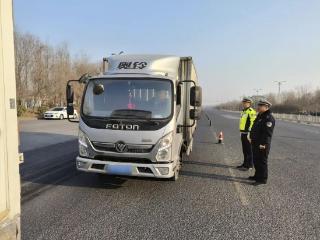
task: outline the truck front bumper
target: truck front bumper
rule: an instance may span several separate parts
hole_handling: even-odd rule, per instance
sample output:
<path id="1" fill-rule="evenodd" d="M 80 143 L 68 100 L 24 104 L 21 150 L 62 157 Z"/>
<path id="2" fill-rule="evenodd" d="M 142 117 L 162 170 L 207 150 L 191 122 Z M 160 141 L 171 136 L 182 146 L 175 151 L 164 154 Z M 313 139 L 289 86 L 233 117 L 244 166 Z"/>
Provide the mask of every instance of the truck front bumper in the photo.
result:
<path id="1" fill-rule="evenodd" d="M 76 163 L 77 169 L 81 171 L 90 172 L 101 173 L 111 175 L 137 176 L 142 177 L 168 178 L 174 177 L 175 163 L 156 164 L 150 163 L 151 164 L 140 163 L 120 162 L 104 161 L 85 158 L 78 156 L 76 159 Z"/>

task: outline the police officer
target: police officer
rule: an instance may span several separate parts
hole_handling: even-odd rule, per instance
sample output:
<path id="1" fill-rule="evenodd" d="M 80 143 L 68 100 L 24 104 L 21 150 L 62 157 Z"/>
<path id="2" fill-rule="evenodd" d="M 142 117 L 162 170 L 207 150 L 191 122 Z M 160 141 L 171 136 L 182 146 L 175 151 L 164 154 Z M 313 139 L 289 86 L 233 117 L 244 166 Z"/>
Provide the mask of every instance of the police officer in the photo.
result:
<path id="1" fill-rule="evenodd" d="M 248 139 L 248 135 L 250 131 L 254 121 L 256 118 L 256 111 L 251 107 L 253 102 L 251 98 L 245 97 L 242 100 L 243 111 L 241 112 L 241 116 L 239 124 L 239 128 L 240 132 L 242 147 L 244 159 L 243 164 L 237 167 L 238 168 L 244 170 L 248 170 L 253 168 L 252 146 L 251 145 Z"/>
<path id="2" fill-rule="evenodd" d="M 268 177 L 268 155 L 270 150 L 271 144 L 271 140 L 275 124 L 275 120 L 270 110 L 271 105 L 272 105 L 269 101 L 265 100 L 260 100 L 257 107 L 258 115 L 254 122 L 249 136 L 249 140 L 252 145 L 253 155 L 253 159 L 255 170 L 255 175 L 248 178 L 255 181 L 254 185 L 266 184 Z"/>

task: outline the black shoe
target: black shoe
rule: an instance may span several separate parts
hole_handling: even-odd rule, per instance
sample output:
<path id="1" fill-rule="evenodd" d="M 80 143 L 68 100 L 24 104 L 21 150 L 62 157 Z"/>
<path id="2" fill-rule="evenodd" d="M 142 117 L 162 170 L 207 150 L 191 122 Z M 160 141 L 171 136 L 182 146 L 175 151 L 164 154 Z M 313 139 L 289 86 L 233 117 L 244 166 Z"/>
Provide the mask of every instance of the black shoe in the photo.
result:
<path id="1" fill-rule="evenodd" d="M 267 184 L 267 181 L 259 181 L 261 180 L 257 181 L 256 179 L 256 182 L 251 185 L 256 186 L 263 185 Z"/>
<path id="2" fill-rule="evenodd" d="M 251 180 L 256 181 L 256 177 L 254 176 L 249 176 L 248 179 Z"/>
<path id="3" fill-rule="evenodd" d="M 254 169 L 251 167 L 244 167 L 240 170 L 247 171 Z"/>

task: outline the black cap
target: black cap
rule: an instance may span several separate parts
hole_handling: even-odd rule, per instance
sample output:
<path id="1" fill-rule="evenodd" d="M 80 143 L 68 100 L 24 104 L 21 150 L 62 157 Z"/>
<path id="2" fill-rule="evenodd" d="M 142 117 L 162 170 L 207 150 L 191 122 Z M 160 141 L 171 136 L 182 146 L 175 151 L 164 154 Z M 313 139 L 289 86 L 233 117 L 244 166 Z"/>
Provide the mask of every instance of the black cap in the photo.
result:
<path id="1" fill-rule="evenodd" d="M 263 106 L 263 105 L 266 106 L 271 107 L 272 105 L 269 101 L 265 99 L 261 99 L 260 101 L 259 99 L 258 105 Z"/>

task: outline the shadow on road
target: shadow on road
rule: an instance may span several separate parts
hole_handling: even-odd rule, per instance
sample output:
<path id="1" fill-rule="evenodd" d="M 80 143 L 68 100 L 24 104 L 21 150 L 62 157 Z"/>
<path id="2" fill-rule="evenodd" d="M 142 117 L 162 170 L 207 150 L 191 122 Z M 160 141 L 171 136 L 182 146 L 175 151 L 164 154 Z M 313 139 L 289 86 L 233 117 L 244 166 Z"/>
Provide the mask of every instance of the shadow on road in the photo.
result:
<path id="1" fill-rule="evenodd" d="M 246 184 L 250 184 L 253 183 L 246 178 L 239 177 L 235 177 L 224 175 L 215 174 L 199 172 L 189 171 L 184 170 L 180 172 L 182 176 L 196 177 L 210 179 L 218 180 L 222 181 L 237 182 Z"/>
<path id="2" fill-rule="evenodd" d="M 19 132 L 20 136 L 20 151 L 22 152 L 26 152 L 30 151 L 35 150 L 57 144 L 74 140 L 77 140 L 77 136 L 71 135 L 53 133 L 45 132 L 27 132 L 21 131 Z"/>
<path id="3" fill-rule="evenodd" d="M 32 133 L 23 133 L 23 146 L 27 149 L 31 149 L 24 152 L 25 159 L 24 163 L 20 165 L 20 173 L 22 182 L 21 187 L 21 194 L 24 201 L 31 199 L 35 196 L 55 186 L 89 187 L 92 188 L 103 188 L 112 189 L 121 187 L 126 180 L 122 178 L 109 176 L 103 176 L 99 177 L 98 174 L 91 174 L 77 171 L 75 159 L 78 154 L 78 142 L 76 137 L 62 134 L 44 133 L 32 132 Z"/>
<path id="4" fill-rule="evenodd" d="M 78 173 L 78 177 L 73 179 L 70 181 L 63 182 L 58 185 L 61 185 L 68 186 L 96 188 L 113 189 L 122 188 L 123 184 L 128 180 L 119 176 L 114 176 L 102 174 L 86 173 L 76 172 Z"/>
<path id="5" fill-rule="evenodd" d="M 117 189 L 122 187 L 127 180 L 123 178 L 115 176 L 110 176 L 106 175 L 104 176 L 100 176 L 96 174 L 88 173 L 80 173 L 74 168 L 66 168 L 49 177 L 49 176 L 36 179 L 32 179 L 25 184 L 22 185 L 22 203 L 30 200 L 44 192 L 49 190 L 54 187 L 58 186 L 75 187 L 87 188 L 102 189 Z"/>
<path id="6" fill-rule="evenodd" d="M 236 167 L 232 166 L 216 163 L 202 162 L 190 160 L 186 160 L 188 161 L 184 161 L 183 164 L 190 164 L 202 166 L 206 166 L 220 168 L 234 168 Z"/>

